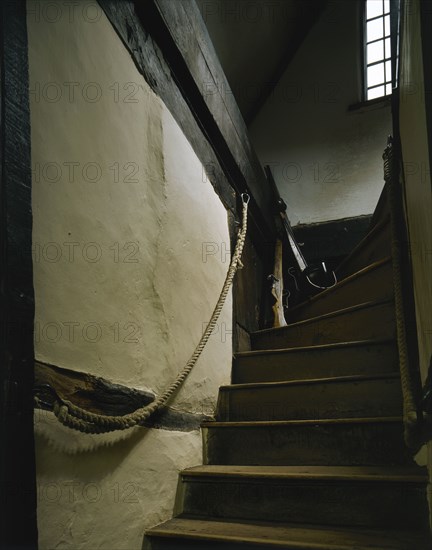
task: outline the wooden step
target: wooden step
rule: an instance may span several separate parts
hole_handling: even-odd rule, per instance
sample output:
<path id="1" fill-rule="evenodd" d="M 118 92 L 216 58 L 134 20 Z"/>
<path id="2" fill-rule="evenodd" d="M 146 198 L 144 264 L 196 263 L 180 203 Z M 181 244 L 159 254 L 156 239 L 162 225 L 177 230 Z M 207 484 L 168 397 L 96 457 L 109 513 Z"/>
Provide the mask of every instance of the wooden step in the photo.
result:
<path id="1" fill-rule="evenodd" d="M 360 374 L 374 374 L 378 372 L 399 372 L 397 345 L 394 340 L 366 340 L 313 346 L 271 350 L 260 350 L 237 353 L 234 357 L 232 375 L 232 383 L 242 383 L 284 381 L 313 378 L 351 375 Z"/>
<path id="2" fill-rule="evenodd" d="M 403 529 L 428 529 L 427 493 L 427 472 L 419 468 L 294 466 L 248 466 L 206 465 L 182 471 L 180 488 L 178 494 L 178 510 L 183 514 L 204 518 L 224 518 L 282 522 Z"/>
<path id="3" fill-rule="evenodd" d="M 228 422 L 206 422 L 202 424 L 204 443 L 204 460 L 206 464 L 251 465 L 362 465 L 366 466 L 381 465 L 414 465 L 412 457 L 405 444 L 402 417 L 382 417 L 380 418 L 352 418 L 313 420 L 282 421 Z"/>
<path id="4" fill-rule="evenodd" d="M 340 280 L 381 259 L 391 255 L 391 233 L 390 214 L 387 212 L 383 218 L 373 226 L 368 233 L 336 269 L 337 278 Z"/>
<path id="5" fill-rule="evenodd" d="M 279 524 L 271 522 L 222 521 L 184 517 L 172 519 L 146 532 L 143 550 L 173 550 L 178 549 L 211 550 L 246 550 L 250 548 L 265 549 L 310 550 L 430 550 L 430 543 L 428 535 L 412 531 L 405 532 L 364 529 L 342 528 L 293 524 Z"/>
<path id="6" fill-rule="evenodd" d="M 391 257 L 387 257 L 376 262 L 339 281 L 335 286 L 327 289 L 312 297 L 293 308 L 289 309 L 285 312 L 285 318 L 288 323 L 295 322 L 345 308 L 354 305 L 370 301 L 377 301 L 388 300 L 392 298 L 394 293 L 393 286 L 393 278 Z"/>
<path id="7" fill-rule="evenodd" d="M 276 382 L 229 385 L 220 387 L 216 416 L 217 421 L 291 420 L 299 420 L 331 418 L 358 418 L 370 416 L 400 416 L 402 408 L 402 394 L 399 374 L 386 373 L 369 376 L 352 376 Z"/>
<path id="8" fill-rule="evenodd" d="M 388 339 L 395 338 L 395 318 L 393 301 L 382 301 L 378 302 L 369 302 L 346 308 L 291 324 L 285 327 L 266 329 L 251 333 L 251 349 L 279 349 L 293 347 L 300 347 L 341 342 L 377 339 Z"/>

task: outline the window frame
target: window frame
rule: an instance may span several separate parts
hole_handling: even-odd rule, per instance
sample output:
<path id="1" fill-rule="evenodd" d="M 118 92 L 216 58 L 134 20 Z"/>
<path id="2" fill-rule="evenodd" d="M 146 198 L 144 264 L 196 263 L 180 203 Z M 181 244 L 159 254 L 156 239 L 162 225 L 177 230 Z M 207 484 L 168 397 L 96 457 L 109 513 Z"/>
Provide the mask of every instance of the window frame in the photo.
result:
<path id="1" fill-rule="evenodd" d="M 367 103 L 372 102 L 383 101 L 392 96 L 394 83 L 393 72 L 393 66 L 394 62 L 393 58 L 392 31 L 392 0 L 389 1 L 389 12 L 384 12 L 384 0 L 380 0 L 383 4 L 383 14 L 367 19 L 367 0 L 362 1 L 362 31 L 361 35 L 362 43 L 362 61 L 361 65 L 362 69 L 362 102 Z M 368 86 L 368 67 L 379 64 L 384 62 L 384 82 L 372 86 Z M 377 39 L 367 42 L 367 21 L 382 19 L 383 29 L 383 36 Z M 368 44 L 383 40 L 383 51 L 384 57 L 375 62 L 368 64 L 367 53 Z M 368 94 L 369 90 L 380 87 L 384 86 L 384 94 L 374 98 L 369 99 Z M 385 39 L 390 39 L 390 57 L 386 57 Z M 385 17 L 389 15 L 389 34 L 385 35 Z M 390 75 L 387 75 L 386 63 L 390 61 Z M 392 89 L 391 93 L 387 93 L 387 86 L 390 85 Z"/>

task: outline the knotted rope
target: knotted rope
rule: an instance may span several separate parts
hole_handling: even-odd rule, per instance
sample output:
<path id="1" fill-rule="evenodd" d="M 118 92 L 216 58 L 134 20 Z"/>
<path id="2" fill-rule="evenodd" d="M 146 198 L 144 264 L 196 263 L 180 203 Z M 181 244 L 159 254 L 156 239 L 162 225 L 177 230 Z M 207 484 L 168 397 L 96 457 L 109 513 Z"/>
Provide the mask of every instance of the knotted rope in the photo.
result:
<path id="1" fill-rule="evenodd" d="M 398 202 L 396 183 L 399 177 L 399 174 L 394 156 L 392 141 L 389 138 L 389 142 L 383 154 L 384 166 L 384 178 L 389 188 L 389 199 L 391 218 L 391 248 L 393 279 L 395 299 L 395 310 L 397 339 L 400 369 L 403 401 L 403 414 L 405 437 L 406 442 L 410 447 L 412 443 L 412 433 L 418 421 L 417 408 L 415 404 L 414 387 L 409 364 L 406 335 L 405 316 L 403 299 L 402 280 L 402 264 L 400 240 L 397 222 L 398 208 Z"/>
<path id="2" fill-rule="evenodd" d="M 193 354 L 173 383 L 153 402 L 130 413 L 119 416 L 112 416 L 94 413 L 80 407 L 67 400 L 57 396 L 53 410 L 56 417 L 64 426 L 86 433 L 99 434 L 119 430 L 124 430 L 141 424 L 153 414 L 168 402 L 177 389 L 181 386 L 195 365 L 210 337 L 215 327 L 233 281 L 237 268 L 242 267 L 241 258 L 246 236 L 248 205 L 250 197 L 246 194 L 241 195 L 243 205 L 242 218 L 242 225 L 231 262 L 220 295 L 209 322 Z"/>

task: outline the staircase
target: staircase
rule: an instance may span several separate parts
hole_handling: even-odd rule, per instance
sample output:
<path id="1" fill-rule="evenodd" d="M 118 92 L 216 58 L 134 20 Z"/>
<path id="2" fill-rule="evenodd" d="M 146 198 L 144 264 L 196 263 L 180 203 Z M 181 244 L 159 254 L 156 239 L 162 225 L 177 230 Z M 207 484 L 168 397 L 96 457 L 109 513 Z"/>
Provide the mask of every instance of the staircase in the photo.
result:
<path id="1" fill-rule="evenodd" d="M 259 331 L 251 335 L 251 351 L 236 353 L 234 360 L 231 385 L 221 387 L 215 421 L 203 423 L 205 465 L 181 471 L 174 518 L 146 532 L 144 548 L 154 550 L 194 549 L 235 550 L 247 549 L 350 550 L 425 550 L 430 547 L 429 516 L 426 490 L 427 472 L 415 464 L 403 438 L 402 399 L 397 350 L 393 291 L 389 215 L 384 193 L 374 216 L 370 232 L 338 269 L 338 284 L 290 310 L 286 327 Z"/>

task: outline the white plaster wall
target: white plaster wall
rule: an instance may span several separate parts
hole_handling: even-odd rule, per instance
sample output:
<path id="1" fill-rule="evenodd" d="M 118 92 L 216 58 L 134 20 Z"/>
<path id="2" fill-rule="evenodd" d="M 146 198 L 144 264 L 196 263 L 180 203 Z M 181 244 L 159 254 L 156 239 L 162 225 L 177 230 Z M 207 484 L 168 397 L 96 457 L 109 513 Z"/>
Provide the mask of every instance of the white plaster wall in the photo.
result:
<path id="1" fill-rule="evenodd" d="M 76 550 L 120 550 L 141 549 L 144 530 L 172 517 L 179 470 L 201 463 L 201 442 L 198 432 L 185 433 L 142 429 L 140 433 L 109 448 L 104 447 L 96 451 L 72 455 L 56 452 L 41 439 L 37 439 L 37 469 L 39 546 L 41 550 L 54 548 Z"/>
<path id="2" fill-rule="evenodd" d="M 251 137 L 262 164 L 271 164 L 281 194 L 288 206 L 288 214 L 292 224 L 326 221 L 373 213 L 383 186 L 383 171 L 382 156 L 391 128 L 390 106 L 348 112 L 348 107 L 359 102 L 361 98 L 359 1 L 336 0 L 329 3 L 321 18 L 311 30 L 286 70 L 271 96 L 267 100 L 250 127 Z"/>
<path id="3" fill-rule="evenodd" d="M 204 243 L 229 243 L 226 211 L 204 175 L 202 166 L 170 113 L 137 71 L 127 51 L 96 2 L 81 3 L 71 12 L 63 2 L 28 1 L 28 21 L 32 139 L 34 243 L 34 281 L 36 302 L 35 347 L 37 359 L 63 367 L 87 372 L 123 384 L 160 393 L 174 378 L 194 350 L 216 302 L 228 267 L 225 257 L 216 254 L 203 258 Z M 45 438 L 36 437 L 36 446 L 39 490 L 38 512 L 40 548 L 103 549 L 140 549 L 144 528 L 158 523 L 172 515 L 178 470 L 201 462 L 201 440 L 199 432 L 184 433 L 142 429 L 110 448 L 71 457 L 47 446 Z M 217 328 L 189 380 L 171 404 L 179 410 L 212 413 L 220 385 L 229 381 L 231 361 L 231 299 L 227 300 Z"/>

